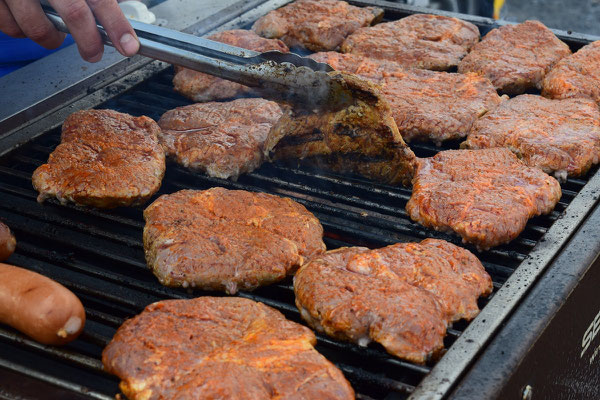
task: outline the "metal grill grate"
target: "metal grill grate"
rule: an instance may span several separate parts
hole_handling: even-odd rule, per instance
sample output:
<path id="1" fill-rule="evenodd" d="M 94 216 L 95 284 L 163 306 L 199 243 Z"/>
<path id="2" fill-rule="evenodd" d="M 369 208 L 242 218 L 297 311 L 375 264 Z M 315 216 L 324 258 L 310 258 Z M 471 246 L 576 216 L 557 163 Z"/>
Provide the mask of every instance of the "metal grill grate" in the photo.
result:
<path id="1" fill-rule="evenodd" d="M 5 327 L 0 327 L 0 368 L 10 369 L 97 399 L 112 398 L 118 391 L 118 380 L 104 372 L 100 360 L 101 351 L 124 320 L 138 313 L 148 304 L 166 298 L 188 298 L 212 293 L 198 291 L 191 294 L 183 290 L 162 287 L 146 266 L 142 249 L 143 207 L 104 211 L 82 208 L 51 201 L 39 206 L 31 182 L 32 171 L 47 160 L 49 154 L 60 141 L 60 131 L 55 128 L 0 160 L 0 218 L 14 230 L 18 240 L 18 249 L 9 261 L 55 279 L 75 292 L 86 307 L 88 322 L 80 339 L 63 348 L 54 348 L 40 345 Z M 299 165 L 283 164 L 268 164 L 234 182 L 194 174 L 170 163 L 159 194 L 169 193 L 185 188 L 204 189 L 216 186 L 266 192 L 290 197 L 304 205 L 319 218 L 325 229 L 325 241 L 329 249 L 353 244 L 378 247 L 402 241 L 417 241 L 427 237 L 438 237 L 460 245 L 460 238 L 426 229 L 410 220 L 405 210 L 411 189 L 377 184 L 355 177 L 337 175 Z M 362 398 L 405 398 L 431 369 L 433 363 L 422 367 L 390 357 L 381 346 L 374 344 L 364 349 L 319 335 L 317 349 L 341 369 Z M 586 183 L 580 179 L 569 179 L 563 186 L 563 197 L 552 214 L 532 219 L 520 237 L 511 243 L 482 253 L 476 252 L 493 278 L 495 291 L 501 286 Z M 190 103 L 172 91 L 171 83 L 173 71 L 169 69 L 100 107 L 158 119 L 165 110 Z M 301 322 L 294 300 L 292 285 L 290 279 L 281 283 L 238 295 L 263 302 L 280 310 L 290 319 Z M 421 144 L 410 145 L 419 157 L 430 156 L 442 149 L 458 147 L 456 142 L 442 148 Z M 468 325 L 459 321 L 448 333 L 445 343 L 448 348 Z M 480 306 L 484 307 L 488 299 L 481 299 Z"/>

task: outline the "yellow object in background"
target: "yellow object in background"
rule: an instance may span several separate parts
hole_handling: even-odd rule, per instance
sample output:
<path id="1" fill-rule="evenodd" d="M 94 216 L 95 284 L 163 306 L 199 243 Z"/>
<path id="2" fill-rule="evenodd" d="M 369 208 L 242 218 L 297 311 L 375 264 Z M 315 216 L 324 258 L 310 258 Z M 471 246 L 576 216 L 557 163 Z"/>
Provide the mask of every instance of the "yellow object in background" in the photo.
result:
<path id="1" fill-rule="evenodd" d="M 499 19 L 500 17 L 500 11 L 502 7 L 504 4 L 504 0 L 494 0 L 494 11 L 493 18 L 495 19 Z"/>

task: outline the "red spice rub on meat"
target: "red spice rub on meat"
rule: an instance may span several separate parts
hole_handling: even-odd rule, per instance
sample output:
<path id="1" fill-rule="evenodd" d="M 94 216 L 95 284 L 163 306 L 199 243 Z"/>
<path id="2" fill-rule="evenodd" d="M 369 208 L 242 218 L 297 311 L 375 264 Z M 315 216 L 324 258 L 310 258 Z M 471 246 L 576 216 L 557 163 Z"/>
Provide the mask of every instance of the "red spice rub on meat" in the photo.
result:
<path id="1" fill-rule="evenodd" d="M 354 400 L 354 392 L 340 371 L 313 348 L 317 338 L 308 328 L 288 320 L 279 312 L 263 304 L 242 298 L 201 297 L 191 300 L 166 300 L 149 305 L 143 312 L 123 324 L 103 352 L 102 361 L 106 370 L 121 379 L 120 388 L 129 399 L 155 400 L 160 399 L 225 399 L 234 400 L 297 399 Z"/>
<path id="2" fill-rule="evenodd" d="M 528 219 L 537 215 L 549 213 L 554 207 L 561 197 L 561 189 L 558 181 L 536 168 L 527 167 L 509 150 L 504 147 L 479 150 L 457 150 L 441 151 L 432 158 L 420 159 L 418 168 L 414 178 L 412 195 L 406 206 L 411 218 L 427 227 L 431 227 L 437 230 L 454 231 L 462 237 L 464 242 L 472 243 L 482 250 L 514 240 L 525 227 Z"/>
<path id="3" fill-rule="evenodd" d="M 221 290 L 231 294 L 236 293 L 238 289 L 248 290 L 278 281 L 291 274 L 308 259 L 325 251 L 325 246 L 322 240 L 323 228 L 317 219 L 301 205 L 289 199 L 267 194 L 217 188 L 202 191 L 184 190 L 160 197 L 143 212 L 146 223 L 143 237 L 147 263 L 163 285 L 170 286 L 196 287 L 207 290 Z"/>
<path id="4" fill-rule="evenodd" d="M 61 144 L 51 153 L 48 162 L 34 171 L 32 179 L 34 188 L 40 193 L 38 201 L 43 201 L 48 198 L 55 197 L 63 203 L 70 201 L 78 204 L 106 208 L 144 204 L 159 189 L 165 170 L 165 154 L 156 137 L 161 130 L 155 122 L 146 116 L 136 117 L 110 110 L 86 110 L 71 114 L 65 121 L 62 128 Z"/>
<path id="5" fill-rule="evenodd" d="M 584 174 L 594 164 L 598 163 L 600 156 L 600 111 L 594 101 L 587 99 L 550 100 L 539 96 L 529 95 L 521 95 L 509 100 L 493 111 L 484 116 L 476 122 L 464 146 L 473 149 L 493 147 L 507 147 L 520 157 L 527 165 L 540 168 L 547 173 L 552 173 L 564 180 L 568 176 L 578 176 Z"/>
<path id="6" fill-rule="evenodd" d="M 239 175 L 252 171 L 260 166 L 270 150 L 266 144 L 272 127 L 283 114 L 277 103 L 262 99 L 239 99 L 229 102 L 213 102 L 191 105 L 167 111 L 158 122 L 162 130 L 158 137 L 168 156 L 172 158 L 185 167 L 202 171 L 213 177 L 236 179 Z"/>
<path id="7" fill-rule="evenodd" d="M 229 99 L 253 93 L 252 88 L 207 74 L 177 66 L 173 82 L 176 91 L 190 99 L 197 102 L 202 102 Z M 262 38 L 249 30 L 231 30 L 221 32 L 208 36 L 208 39 L 238 47 L 259 52 L 263 52 L 275 50 L 286 53 L 289 50 L 285 44 L 279 40 Z"/>
<path id="8" fill-rule="evenodd" d="M 368 26 L 377 21 L 383 16 L 383 10 L 375 7 L 354 7 L 344 1 L 332 0 L 299 0 L 271 12 L 256 21 L 252 29 L 262 37 L 280 39 L 290 47 L 302 47 L 313 51 L 334 50 L 339 47 L 343 40 L 350 34 L 362 27 Z"/>
<path id="9" fill-rule="evenodd" d="M 458 69 L 459 73 L 474 72 L 487 77 L 498 90 L 509 95 L 514 95 L 522 93 L 529 89 L 540 88 L 544 77 L 559 60 L 571 54 L 569 47 L 561 41 L 544 25 L 537 21 L 527 21 L 517 25 L 507 25 L 490 31 L 471 51 L 459 64 Z"/>
<path id="10" fill-rule="evenodd" d="M 412 67 L 435 70 L 446 70 L 457 65 L 470 49 L 479 39 L 479 31 L 475 25 L 455 18 L 425 14 L 415 14 L 396 21 L 378 24 L 374 26 L 360 29 L 346 39 L 340 48 L 342 52 L 366 56 L 377 59 L 382 59 L 399 63 L 406 67 Z"/>
<path id="11" fill-rule="evenodd" d="M 590 98 L 600 105 L 600 41 L 596 41 L 581 48 L 574 54 L 559 61 L 553 69 L 544 77 L 542 95 L 555 99 L 561 99 L 579 97 Z"/>

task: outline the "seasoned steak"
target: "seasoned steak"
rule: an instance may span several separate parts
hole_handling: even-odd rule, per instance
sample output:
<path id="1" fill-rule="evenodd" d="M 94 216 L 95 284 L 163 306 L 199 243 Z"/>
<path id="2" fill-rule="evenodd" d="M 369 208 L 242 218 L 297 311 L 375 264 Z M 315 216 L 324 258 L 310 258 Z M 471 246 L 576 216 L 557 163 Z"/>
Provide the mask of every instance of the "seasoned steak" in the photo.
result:
<path id="1" fill-rule="evenodd" d="M 455 18 L 425 14 L 415 14 L 393 22 L 383 23 L 370 27 L 360 29 L 348 37 L 341 46 L 341 52 L 349 53 L 396 62 L 406 67 L 411 67 L 435 70 L 445 70 L 457 66 L 459 62 L 479 39 L 479 31 L 475 25 Z"/>
<path id="2" fill-rule="evenodd" d="M 416 157 L 403 140 L 393 119 L 387 102 L 381 100 L 381 93 L 374 85 L 355 76 L 332 71 L 331 76 L 347 87 L 353 93 L 352 101 L 339 108 L 323 108 L 315 112 L 300 111 L 284 115 L 274 127 L 269 139 L 274 143 L 266 146 L 273 149 L 272 159 L 304 159 L 319 166 L 346 173 L 356 173 L 368 178 L 386 183 L 409 183 L 416 165 Z"/>
<path id="3" fill-rule="evenodd" d="M 459 64 L 458 69 L 459 73 L 474 72 L 489 78 L 495 88 L 504 93 L 511 95 L 519 94 L 534 88 L 540 88 L 542 79 L 559 60 L 571 54 L 569 47 L 561 41 L 544 25 L 537 21 L 527 21 L 517 25 L 507 25 L 490 31 L 471 51 Z"/>
<path id="4" fill-rule="evenodd" d="M 581 48 L 574 54 L 559 61 L 556 65 L 545 77 L 542 84 L 543 90 L 541 94 L 549 98 L 560 99 L 578 97 L 590 98 L 600 105 L 600 41 L 596 41 Z"/>
<path id="5" fill-rule="evenodd" d="M 258 35 L 268 38 L 280 39 L 290 47 L 296 47 L 305 48 L 314 51 L 333 50 L 337 49 L 345 38 L 358 29 L 379 21 L 383 15 L 383 10 L 375 7 L 354 7 L 344 1 L 332 0 L 297 0 L 292 3 L 271 12 L 256 21 L 252 28 Z"/>
<path id="6" fill-rule="evenodd" d="M 176 91 L 190 99 L 197 102 L 203 102 L 229 99 L 254 93 L 253 89 L 235 82 L 230 81 L 182 67 L 176 66 L 176 71 L 173 82 Z M 221 32 L 208 36 L 207 38 L 215 41 L 242 48 L 259 52 L 265 52 L 274 50 L 286 53 L 290 51 L 285 44 L 279 40 L 266 39 L 256 35 L 253 31 L 247 30 L 231 30 Z"/>
<path id="7" fill-rule="evenodd" d="M 314 349 L 316 337 L 308 328 L 288 320 L 279 312 L 261 303 L 241 298 L 201 297 L 189 300 L 166 300 L 149 305 L 142 313 L 124 322 L 101 355 L 104 368 L 121 379 L 120 388 L 129 399 L 219 399 L 242 400 L 287 399 L 316 399 L 339 400 L 354 399 L 354 391 L 338 369 Z"/>
<path id="8" fill-rule="evenodd" d="M 35 170 L 32 179 L 34 188 L 39 192 L 38 201 L 43 202 L 46 198 L 55 197 L 62 203 L 70 201 L 78 204 L 106 208 L 144 204 L 160 187 L 165 170 L 165 156 L 157 138 L 160 128 L 153 120 L 145 116 L 137 117 L 110 110 L 87 110 L 77 112 L 68 116 L 63 125 L 61 143 L 50 155 L 48 162 Z"/>
<path id="9" fill-rule="evenodd" d="M 541 168 L 545 173 L 552 173 L 564 180 L 568 176 L 578 176 L 584 174 L 594 164 L 598 163 L 600 155 L 600 111 L 594 101 L 587 99 L 550 100 L 539 96 L 529 95 L 521 95 L 509 100 L 493 111 L 487 114 L 476 122 L 463 147 L 474 149 L 493 147 L 507 147 L 529 166 Z"/>
<path id="10" fill-rule="evenodd" d="M 406 207 L 411 218 L 427 227 L 445 231 L 454 231 L 462 237 L 464 242 L 474 243 L 481 250 L 509 242 L 517 237 L 524 228 L 529 218 L 550 212 L 561 198 L 561 188 L 557 181 L 537 168 L 527 167 L 509 150 L 504 147 L 478 150 L 456 150 L 442 151 L 431 158 L 419 159 L 419 166 L 413 180 L 413 193 Z"/>
<path id="11" fill-rule="evenodd" d="M 387 76 L 403 76 L 406 74 L 405 69 L 402 65 L 393 61 L 377 59 L 353 54 L 347 54 L 331 51 L 314 53 L 307 56 L 318 62 L 326 63 L 336 70 L 350 74 L 358 75 L 363 78 L 377 83 Z"/>
<path id="12" fill-rule="evenodd" d="M 236 179 L 239 175 L 252 171 L 260 166 L 270 149 L 266 147 L 266 142 L 272 127 L 283 114 L 277 103 L 261 99 L 239 99 L 229 102 L 213 102 L 189 105 L 168 111 L 162 116 L 158 123 L 162 130 L 159 136 L 160 142 L 165 149 L 167 155 L 185 167 L 204 172 L 213 177 Z"/>
<path id="13" fill-rule="evenodd" d="M 357 343 L 361 346 L 365 346 L 372 341 L 382 344 L 388 352 L 398 357 L 417 363 L 423 363 L 431 356 L 442 349 L 447 323 L 443 309 L 433 294 L 424 289 L 414 286 L 397 276 L 388 263 L 384 262 L 377 252 L 363 247 L 350 247 L 337 249 L 315 258 L 297 272 L 294 278 L 294 289 L 296 297 L 296 304 L 303 318 L 315 329 L 338 339 Z"/>
<path id="14" fill-rule="evenodd" d="M 221 290 L 233 295 L 239 289 L 248 290 L 278 281 L 291 274 L 308 259 L 325 251 L 325 246 L 322 240 L 323 228 L 317 219 L 301 205 L 287 198 L 260 193 L 214 188 L 204 191 L 184 190 L 168 195 L 161 196 L 144 211 L 145 225 L 143 237 L 147 263 L 164 286 L 196 287 L 207 290 Z"/>

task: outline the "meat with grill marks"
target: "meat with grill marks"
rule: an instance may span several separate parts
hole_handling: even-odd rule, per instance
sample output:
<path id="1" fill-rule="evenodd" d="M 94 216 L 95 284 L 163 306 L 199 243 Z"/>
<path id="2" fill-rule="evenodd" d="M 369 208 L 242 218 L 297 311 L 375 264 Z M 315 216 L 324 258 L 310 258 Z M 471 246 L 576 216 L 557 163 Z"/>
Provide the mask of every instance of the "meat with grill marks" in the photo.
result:
<path id="1" fill-rule="evenodd" d="M 406 206 L 410 218 L 426 226 L 438 230 L 455 232 L 461 236 L 464 242 L 475 244 L 480 249 L 487 249 L 513 240 L 523 231 L 529 218 L 551 212 L 561 196 L 561 189 L 558 181 L 537 168 L 528 167 L 506 148 L 491 148 L 479 150 L 455 150 L 441 151 L 431 158 L 419 159 L 418 166 L 413 182 L 413 189 L 411 197 Z"/>
<path id="2" fill-rule="evenodd" d="M 69 115 L 63 125 L 61 143 L 50 155 L 48 162 L 35 170 L 32 179 L 34 188 L 39 192 L 38 201 L 42 202 L 48 198 L 55 197 L 62 203 L 71 202 L 103 208 L 139 205 L 145 203 L 160 187 L 165 170 L 165 154 L 156 137 L 161 130 L 155 122 L 146 116 L 136 117 L 110 110 L 85 110 Z"/>
<path id="3" fill-rule="evenodd" d="M 316 112 L 296 109 L 293 113 L 285 113 L 274 127 L 266 148 L 273 148 L 271 159 L 304 159 L 313 164 L 344 173 L 355 173 L 371 179 L 386 183 L 408 183 L 412 176 L 416 162 L 416 156 L 404 142 L 392 117 L 391 111 L 378 89 L 371 83 L 354 76 L 332 71 L 331 76 L 340 80 L 340 84 L 353 93 L 352 100 L 339 106 L 325 107 Z"/>
<path id="4" fill-rule="evenodd" d="M 261 99 L 240 99 L 229 102 L 212 102 L 190 105 L 167 111 L 161 118 L 158 123 L 162 131 L 158 137 L 168 156 L 185 167 L 203 172 L 212 177 L 237 179 L 239 175 L 250 172 L 259 167 L 270 150 L 266 145 L 272 127 L 283 114 L 277 103 Z"/>
<path id="5" fill-rule="evenodd" d="M 251 95 L 255 93 L 253 89 L 244 85 L 182 67 L 176 66 L 175 68 L 176 72 L 173 81 L 175 90 L 191 100 L 198 102 L 204 102 L 231 99 L 238 97 Z M 285 44 L 279 40 L 262 38 L 249 30 L 231 30 L 221 32 L 208 36 L 208 39 L 238 47 L 259 52 L 276 51 L 287 53 L 289 50 Z"/>
<path id="6" fill-rule="evenodd" d="M 381 23 L 371 27 L 361 28 L 351 35 L 342 43 L 341 50 L 343 52 L 396 62 L 406 67 L 436 70 L 447 70 L 456 66 L 469 50 L 479 39 L 479 31 L 475 25 L 455 18 L 426 14 L 416 14 L 391 22 Z"/>
<path id="7" fill-rule="evenodd" d="M 588 171 L 590 167 L 600 160 L 600 111 L 593 100 L 582 98 L 558 100 L 550 100 L 540 96 L 530 95 L 520 95 L 503 103 L 495 110 L 485 115 L 475 123 L 464 147 L 474 149 L 494 147 L 506 147 L 513 151 L 525 164 L 542 169 L 546 173 L 554 173 L 556 177 L 565 180 L 567 176 L 579 176 Z"/>
<path id="8" fill-rule="evenodd" d="M 308 328 L 288 320 L 279 312 L 263 304 L 242 298 L 201 297 L 190 300 L 165 300 L 150 305 L 140 314 L 124 322 L 101 355 L 104 368 L 121 379 L 120 388 L 129 399 L 225 399 L 234 400 L 299 399 L 347 400 L 354 399 L 354 392 L 340 370 L 314 349 L 316 337 Z"/>
<path id="9" fill-rule="evenodd" d="M 346 37 L 358 29 L 379 21 L 383 15 L 383 10 L 375 7 L 354 7 L 344 1 L 332 0 L 299 0 L 271 12 L 256 21 L 252 29 L 262 37 L 280 39 L 290 47 L 296 47 L 305 48 L 313 51 L 334 50 L 338 48 Z"/>
<path id="10" fill-rule="evenodd" d="M 490 31 L 457 66 L 460 73 L 474 72 L 487 77 L 500 92 L 511 95 L 521 94 L 528 90 L 541 87 L 541 83 L 545 76 L 559 60 L 571 54 L 569 47 L 561 41 L 544 25 L 538 21 L 528 21 L 515 25 L 506 25 Z"/>
<path id="11" fill-rule="evenodd" d="M 566 57 L 559 61 L 545 77 L 542 84 L 543 89 L 542 94 L 547 97 L 555 99 L 577 98 L 581 97 L 586 98 L 590 98 L 600 105 L 600 41 L 595 41 L 583 47 L 571 56 Z"/>
<path id="12" fill-rule="evenodd" d="M 326 251 L 322 240 L 323 228 L 317 219 L 306 208 L 290 199 L 267 194 L 225 189 L 218 187 L 203 191 L 184 190 L 168 195 L 161 196 L 144 211 L 145 225 L 143 237 L 147 263 L 162 284 L 174 287 L 194 287 L 206 290 L 218 290 L 233 294 L 240 290 L 249 290 L 281 280 L 294 272 L 309 259 Z"/>

